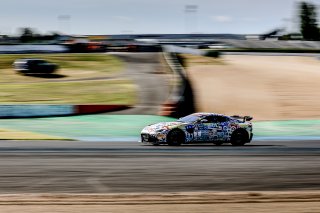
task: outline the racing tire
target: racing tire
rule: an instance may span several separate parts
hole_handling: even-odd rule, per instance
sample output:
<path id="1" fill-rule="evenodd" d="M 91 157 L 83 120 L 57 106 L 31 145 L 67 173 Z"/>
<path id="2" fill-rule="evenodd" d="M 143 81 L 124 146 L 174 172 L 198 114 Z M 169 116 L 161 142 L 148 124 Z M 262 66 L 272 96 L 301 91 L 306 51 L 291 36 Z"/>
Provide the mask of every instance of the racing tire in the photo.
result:
<path id="1" fill-rule="evenodd" d="M 238 129 L 240 130 L 237 130 L 232 134 L 231 139 L 231 144 L 234 146 L 241 146 L 245 145 L 248 140 L 248 135 L 246 131 L 242 129 Z"/>
<path id="2" fill-rule="evenodd" d="M 168 134 L 167 138 L 167 142 L 169 146 L 179 146 L 183 143 L 185 142 L 185 138 L 184 134 L 181 130 L 175 129 L 171 131 Z"/>

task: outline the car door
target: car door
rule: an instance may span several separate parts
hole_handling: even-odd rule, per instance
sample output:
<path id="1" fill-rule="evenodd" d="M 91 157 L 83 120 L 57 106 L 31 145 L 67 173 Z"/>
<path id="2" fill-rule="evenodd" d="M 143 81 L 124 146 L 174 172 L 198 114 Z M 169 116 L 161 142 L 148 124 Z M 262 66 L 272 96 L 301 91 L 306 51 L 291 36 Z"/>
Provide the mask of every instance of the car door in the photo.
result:
<path id="1" fill-rule="evenodd" d="M 205 142 L 214 141 L 216 137 L 216 134 L 219 128 L 215 116 L 210 115 L 210 116 L 203 117 L 195 126 L 194 131 L 194 137 L 195 141 L 200 142 Z"/>
<path id="2" fill-rule="evenodd" d="M 210 115 L 201 120 L 204 121 L 199 125 L 198 130 L 200 136 L 198 136 L 200 142 L 201 141 L 211 142 L 216 141 L 225 141 L 228 136 L 229 132 L 228 123 L 228 118 L 224 116 L 216 115 Z"/>
<path id="3" fill-rule="evenodd" d="M 217 127 L 216 138 L 214 138 L 218 141 L 226 141 L 229 136 L 230 132 L 229 122 L 229 118 L 225 116 L 217 115 L 215 118 L 216 124 L 218 128 Z"/>

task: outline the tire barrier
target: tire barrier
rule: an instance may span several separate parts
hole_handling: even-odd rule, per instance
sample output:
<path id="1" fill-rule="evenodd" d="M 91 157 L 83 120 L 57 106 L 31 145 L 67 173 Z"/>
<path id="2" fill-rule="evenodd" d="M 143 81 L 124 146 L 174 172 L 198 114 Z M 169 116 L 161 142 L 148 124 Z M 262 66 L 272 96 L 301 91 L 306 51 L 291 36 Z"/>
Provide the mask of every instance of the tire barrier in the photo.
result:
<path id="1" fill-rule="evenodd" d="M 0 118 L 19 118 L 42 117 L 49 117 L 66 116 L 77 115 L 92 114 L 99 113 L 110 112 L 127 109 L 131 107 L 127 105 L 0 105 Z"/>

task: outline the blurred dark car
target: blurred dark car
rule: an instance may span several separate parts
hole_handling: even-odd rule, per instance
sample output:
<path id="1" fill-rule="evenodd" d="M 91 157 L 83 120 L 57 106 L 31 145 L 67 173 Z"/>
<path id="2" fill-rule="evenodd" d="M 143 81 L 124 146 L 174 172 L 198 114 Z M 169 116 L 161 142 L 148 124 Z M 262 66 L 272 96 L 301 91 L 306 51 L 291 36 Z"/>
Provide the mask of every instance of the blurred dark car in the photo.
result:
<path id="1" fill-rule="evenodd" d="M 17 59 L 13 64 L 15 71 L 25 74 L 51 74 L 55 72 L 58 68 L 58 65 L 47 61 L 42 59 Z"/>

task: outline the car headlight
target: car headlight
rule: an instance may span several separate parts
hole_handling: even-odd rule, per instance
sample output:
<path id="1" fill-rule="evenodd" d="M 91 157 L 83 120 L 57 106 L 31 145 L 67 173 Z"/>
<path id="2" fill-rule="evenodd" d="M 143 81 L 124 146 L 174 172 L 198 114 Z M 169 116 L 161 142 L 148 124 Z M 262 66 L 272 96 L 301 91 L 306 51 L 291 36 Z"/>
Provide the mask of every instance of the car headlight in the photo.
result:
<path id="1" fill-rule="evenodd" d="M 159 129 L 154 131 L 157 133 L 163 133 L 167 131 L 164 129 Z"/>

